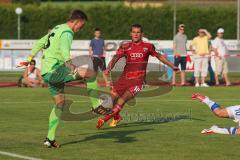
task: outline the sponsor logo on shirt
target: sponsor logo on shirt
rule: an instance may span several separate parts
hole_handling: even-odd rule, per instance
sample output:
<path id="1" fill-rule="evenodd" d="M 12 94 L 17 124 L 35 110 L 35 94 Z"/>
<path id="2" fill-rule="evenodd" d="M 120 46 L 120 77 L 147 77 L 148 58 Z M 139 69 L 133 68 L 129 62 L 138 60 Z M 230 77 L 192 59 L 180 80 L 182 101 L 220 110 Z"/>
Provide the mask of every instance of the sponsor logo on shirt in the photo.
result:
<path id="1" fill-rule="evenodd" d="M 132 58 L 142 58 L 143 57 L 143 53 L 131 53 L 130 56 Z"/>

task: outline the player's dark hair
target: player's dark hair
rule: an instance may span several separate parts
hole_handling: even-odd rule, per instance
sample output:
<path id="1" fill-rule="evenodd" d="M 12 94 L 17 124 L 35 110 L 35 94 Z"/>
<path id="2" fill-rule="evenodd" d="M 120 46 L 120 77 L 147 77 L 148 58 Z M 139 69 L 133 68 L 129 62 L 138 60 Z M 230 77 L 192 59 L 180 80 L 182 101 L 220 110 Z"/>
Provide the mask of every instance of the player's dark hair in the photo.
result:
<path id="1" fill-rule="evenodd" d="M 95 28 L 94 31 L 101 31 L 101 29 L 99 28 Z"/>
<path id="2" fill-rule="evenodd" d="M 141 32 L 143 32 L 143 27 L 139 24 L 133 24 L 130 29 L 131 32 L 133 28 L 140 28 Z"/>
<path id="3" fill-rule="evenodd" d="M 82 20 L 86 20 L 87 22 L 88 19 L 86 14 L 82 11 L 78 9 L 76 9 L 72 11 L 70 16 L 68 20 L 78 20 L 78 19 Z"/>
<path id="4" fill-rule="evenodd" d="M 30 62 L 30 64 L 36 65 L 36 62 L 33 58 Z"/>

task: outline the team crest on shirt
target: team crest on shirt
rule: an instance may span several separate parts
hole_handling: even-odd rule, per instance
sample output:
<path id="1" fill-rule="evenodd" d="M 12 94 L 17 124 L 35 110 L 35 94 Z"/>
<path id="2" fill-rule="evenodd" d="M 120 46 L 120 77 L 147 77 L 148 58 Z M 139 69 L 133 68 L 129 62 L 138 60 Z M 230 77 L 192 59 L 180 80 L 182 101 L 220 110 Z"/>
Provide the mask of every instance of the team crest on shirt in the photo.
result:
<path id="1" fill-rule="evenodd" d="M 147 52 L 148 50 L 148 48 L 143 48 L 144 52 Z"/>

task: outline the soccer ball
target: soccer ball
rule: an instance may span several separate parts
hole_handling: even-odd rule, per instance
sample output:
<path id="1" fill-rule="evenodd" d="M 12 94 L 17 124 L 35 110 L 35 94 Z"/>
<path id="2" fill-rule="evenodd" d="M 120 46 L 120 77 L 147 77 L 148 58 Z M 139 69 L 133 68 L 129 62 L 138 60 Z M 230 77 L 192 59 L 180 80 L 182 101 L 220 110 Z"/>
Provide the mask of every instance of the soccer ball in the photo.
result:
<path id="1" fill-rule="evenodd" d="M 91 58 L 91 57 L 84 55 L 83 56 L 79 56 L 75 57 L 71 60 L 72 64 L 73 65 L 75 66 L 74 73 L 78 73 L 79 76 L 86 79 L 91 78 L 97 77 L 96 76 L 96 72 L 94 70 L 93 66 L 93 62 Z"/>
<path id="2" fill-rule="evenodd" d="M 107 109 L 111 109 L 113 106 L 113 102 L 111 96 L 107 94 L 101 94 L 99 97 L 100 104 L 105 108 Z"/>

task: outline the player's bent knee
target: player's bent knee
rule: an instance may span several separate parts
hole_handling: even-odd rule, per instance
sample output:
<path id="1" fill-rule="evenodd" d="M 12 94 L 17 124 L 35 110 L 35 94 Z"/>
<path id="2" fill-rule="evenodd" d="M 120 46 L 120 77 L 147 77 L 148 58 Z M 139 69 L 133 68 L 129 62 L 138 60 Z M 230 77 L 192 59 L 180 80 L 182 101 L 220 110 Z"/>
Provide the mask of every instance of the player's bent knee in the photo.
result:
<path id="1" fill-rule="evenodd" d="M 54 95 L 54 100 L 56 105 L 59 106 L 63 106 L 65 102 L 64 94 L 59 94 L 55 96 Z"/>
<path id="2" fill-rule="evenodd" d="M 119 97 L 118 93 L 114 92 L 116 91 L 111 91 L 110 96 L 111 94 L 112 99 L 115 99 Z"/>
<path id="3" fill-rule="evenodd" d="M 126 104 L 125 103 L 125 100 L 121 97 L 117 100 L 117 104 L 122 105 Z"/>
<path id="4" fill-rule="evenodd" d="M 80 76 L 84 78 L 91 78 L 96 77 L 96 72 L 93 70 L 85 68 L 80 67 L 77 69 L 79 76 Z"/>
<path id="5" fill-rule="evenodd" d="M 221 110 L 217 109 L 218 110 L 214 110 L 214 113 L 216 116 L 221 118 L 222 114 L 221 115 Z"/>

